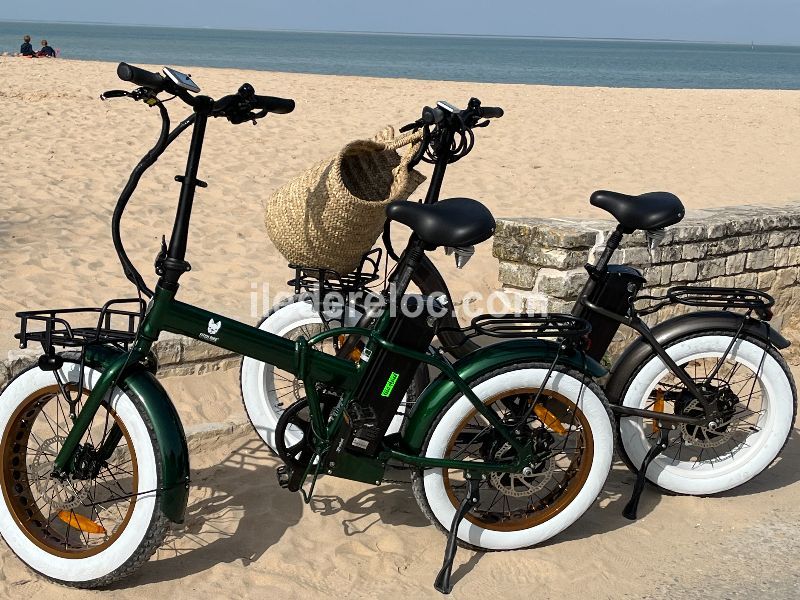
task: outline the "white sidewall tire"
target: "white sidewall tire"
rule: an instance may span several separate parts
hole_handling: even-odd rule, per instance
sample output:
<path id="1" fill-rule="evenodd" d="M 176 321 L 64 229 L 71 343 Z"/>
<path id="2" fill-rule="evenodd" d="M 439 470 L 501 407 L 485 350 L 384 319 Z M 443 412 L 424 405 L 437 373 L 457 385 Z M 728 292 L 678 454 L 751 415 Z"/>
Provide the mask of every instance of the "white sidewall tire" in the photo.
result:
<path id="1" fill-rule="evenodd" d="M 275 430 L 282 411 L 278 406 L 279 400 L 275 391 L 275 371 L 273 366 L 250 357 L 244 357 L 242 361 L 240 380 L 242 396 L 248 418 L 259 436 L 272 450 L 276 451 Z M 299 327 L 311 325 L 323 325 L 323 320 L 310 301 L 298 300 L 272 309 L 258 326 L 258 329 L 283 337 Z M 399 432 L 404 421 L 405 401 L 400 406 L 387 431 L 387 435 Z M 346 326 L 355 326 L 361 314 L 349 306 L 344 322 Z M 286 439 L 287 445 L 295 444 L 300 441 L 300 435 L 287 428 Z"/>
<path id="2" fill-rule="evenodd" d="M 282 412 L 275 389 L 275 367 L 250 357 L 243 357 L 240 380 L 242 397 L 247 415 L 259 437 L 274 451 L 276 447 L 275 442 L 275 428 Z M 272 309 L 257 327 L 261 330 L 283 337 L 299 327 L 311 325 L 323 325 L 323 320 L 310 301 L 299 300 Z M 353 326 L 360 316 L 355 310 L 349 309 L 345 320 L 347 326 Z M 294 444 L 301 440 L 299 434 L 293 434 L 290 429 L 286 434 L 288 446 Z"/>
<path id="3" fill-rule="evenodd" d="M 745 339 L 739 339 L 731 351 L 730 358 L 739 362 L 755 373 L 764 356 L 761 375 L 762 399 L 767 409 L 757 422 L 761 430 L 747 438 L 748 446 L 736 451 L 732 457 L 723 461 L 672 464 L 672 459 L 665 455 L 658 456 L 648 468 L 647 479 L 664 489 L 678 494 L 707 495 L 722 492 L 736 487 L 755 477 L 771 464 L 784 445 L 793 425 L 795 410 L 795 398 L 791 380 L 779 363 L 761 347 Z M 690 338 L 670 346 L 666 352 L 679 364 L 705 357 L 720 358 L 731 343 L 732 335 L 711 335 Z M 668 374 L 668 370 L 659 357 L 652 357 L 636 374 L 624 393 L 623 406 L 638 408 L 646 406 L 650 394 L 659 381 Z M 620 441 L 629 460 L 636 466 L 641 464 L 650 445 L 646 437 L 641 418 L 624 418 L 619 421 Z"/>
<path id="4" fill-rule="evenodd" d="M 134 506 L 133 513 L 122 534 L 110 547 L 95 555 L 85 558 L 63 558 L 52 555 L 33 543 L 17 525 L 9 511 L 5 496 L 0 507 L 0 534 L 16 555 L 33 569 L 48 577 L 65 582 L 84 583 L 105 577 L 126 563 L 137 551 L 144 542 L 157 507 L 156 493 L 150 493 L 138 497 Z M 160 485 L 154 450 L 149 431 L 136 406 L 129 396 L 116 387 L 110 404 L 124 424 L 135 449 L 138 471 L 138 490 L 144 491 L 157 489 Z M 23 373 L 11 382 L 0 396 L 0 426 L 4 432 L 11 417 L 20 404 L 40 390 L 56 384 L 53 373 L 34 368 Z M 67 361 L 60 371 L 64 381 L 78 382 L 79 365 Z M 86 388 L 90 390 L 95 385 L 101 374 L 94 369 L 84 368 Z"/>
<path id="5" fill-rule="evenodd" d="M 613 428 L 606 405 L 590 388 L 570 375 L 556 371 L 552 373 L 545 388 L 569 399 L 582 410 L 589 424 L 593 439 L 593 461 L 586 482 L 573 500 L 558 514 L 542 524 L 516 532 L 492 531 L 463 520 L 458 528 L 458 537 L 461 541 L 486 550 L 510 550 L 533 546 L 551 538 L 575 522 L 593 503 L 601 491 L 610 469 L 613 456 Z M 539 368 L 527 368 L 502 373 L 478 384 L 472 389 L 478 398 L 484 401 L 508 391 L 521 388 L 541 388 L 548 370 Z M 425 457 L 443 458 L 453 432 L 474 409 L 468 398 L 461 396 L 446 412 L 434 427 L 425 449 Z M 424 493 L 432 514 L 445 530 L 449 530 L 456 510 L 448 496 L 441 469 L 427 469 L 423 476 Z"/>

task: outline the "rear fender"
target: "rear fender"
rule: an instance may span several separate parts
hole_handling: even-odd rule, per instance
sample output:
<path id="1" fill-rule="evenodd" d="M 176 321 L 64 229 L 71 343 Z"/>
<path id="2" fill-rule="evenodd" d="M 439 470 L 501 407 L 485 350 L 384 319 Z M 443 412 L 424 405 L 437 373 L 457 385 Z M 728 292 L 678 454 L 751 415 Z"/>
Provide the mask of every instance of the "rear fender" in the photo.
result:
<path id="1" fill-rule="evenodd" d="M 722 331 L 734 333 L 744 324 L 743 332 L 779 349 L 786 349 L 791 343 L 765 321 L 749 318 L 741 314 L 727 311 L 698 311 L 674 317 L 658 324 L 651 330 L 658 342 L 663 346 L 683 337 L 705 331 Z M 616 405 L 622 402 L 621 396 L 627 383 L 639 366 L 656 354 L 643 337 L 639 337 L 626 348 L 613 365 L 610 377 L 605 389 L 608 400 Z"/>
<path id="2" fill-rule="evenodd" d="M 183 523 L 189 492 L 189 457 L 185 434 L 178 414 L 167 393 L 147 366 L 135 364 L 128 367 L 117 386 L 140 399 L 153 427 L 158 442 L 163 480 L 163 490 L 160 495 L 162 511 L 169 520 L 176 523 Z M 86 353 L 86 365 L 101 371 L 113 362 L 122 352 L 106 347 L 88 347 Z"/>
<path id="3" fill-rule="evenodd" d="M 460 377 L 469 384 L 492 370 L 515 364 L 540 361 L 551 364 L 558 352 L 559 345 L 549 341 L 533 339 L 518 339 L 483 347 L 456 362 L 453 366 Z M 440 374 L 425 389 L 417 400 L 407 423 L 402 433 L 402 441 L 405 451 L 415 453 L 420 451 L 428 431 L 439 413 L 459 392 L 454 382 L 447 378 L 444 374 Z M 588 356 L 576 351 L 568 352 L 562 351 L 559 360 L 559 364 L 575 369 L 593 378 L 604 376 L 607 372 L 599 363 Z"/>

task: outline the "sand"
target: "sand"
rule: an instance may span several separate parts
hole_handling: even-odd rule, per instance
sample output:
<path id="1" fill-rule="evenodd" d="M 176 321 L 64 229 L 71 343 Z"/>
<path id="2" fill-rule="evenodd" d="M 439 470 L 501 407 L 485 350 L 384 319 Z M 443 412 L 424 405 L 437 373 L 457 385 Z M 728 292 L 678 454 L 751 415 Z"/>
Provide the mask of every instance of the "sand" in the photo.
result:
<path id="1" fill-rule="evenodd" d="M 249 80 L 259 93 L 295 97 L 298 109 L 290 116 L 272 116 L 255 127 L 214 121 L 209 128 L 199 176 L 210 184 L 198 192 L 188 255 L 194 269 L 184 278 L 180 298 L 250 322 L 258 319 L 263 284 L 282 291 L 289 275 L 284 261 L 265 236 L 260 216 L 264 199 L 289 177 L 355 138 L 369 136 L 387 123 L 399 125 L 417 117 L 422 106 L 444 98 L 463 106 L 471 95 L 506 109 L 506 116 L 479 133 L 474 153 L 450 170 L 442 196 L 472 196 L 485 202 L 497 216 L 603 216 L 587 204 L 592 190 L 606 188 L 632 193 L 666 189 L 679 195 L 690 209 L 724 205 L 791 202 L 797 198 L 800 127 L 800 92 L 603 89 L 394 80 L 186 68 L 209 95 L 221 96 Z M 275 484 L 275 460 L 250 432 L 208 441 L 193 454 L 194 484 L 187 527 L 144 569 L 113 592 L 117 598 L 164 597 L 439 597 L 430 587 L 444 548 L 444 537 L 424 520 L 405 485 L 385 485 L 378 489 L 328 478 L 320 483 L 318 500 L 310 507 Z M 0 270 L 0 352 L 12 348 L 17 309 L 100 304 L 110 297 L 132 294 L 113 253 L 108 226 L 114 203 L 130 169 L 156 138 L 157 112 L 127 100 L 100 102 L 100 91 L 123 87 L 111 63 L 32 60 L 4 57 L 0 59 Z M 631 524 L 620 515 L 633 478 L 617 465 L 599 502 L 576 525 L 540 549 L 481 555 L 459 552 L 454 597 L 684 597 L 694 593 L 713 598 L 797 595 L 798 520 L 796 462 L 800 453 L 795 438 L 772 470 L 734 492 L 715 498 L 668 497 L 647 491 L 640 521 Z M 143 181 L 124 220 L 123 235 L 131 255 L 149 281 L 153 281 L 151 266 L 162 234 L 169 235 L 188 138 L 177 143 Z M 243 419 L 235 370 L 194 378 L 165 381 L 187 425 Z M 29 572 L 3 547 L 0 551 L 0 597 L 77 598 L 87 594 L 52 586 Z M 435 255 L 457 297 L 471 290 L 486 291 L 497 288 L 496 265 L 487 242 L 464 272 L 457 272 L 440 252 Z M 187 111 L 174 101 L 174 123 Z"/>
<path id="2" fill-rule="evenodd" d="M 279 463 L 253 433 L 242 428 L 235 433 L 201 440 L 191 448 L 192 486 L 187 522 L 136 575 L 119 583 L 111 592 L 93 594 L 97 599 L 112 594 L 116 600 L 138 600 L 144 597 L 181 598 L 364 598 L 442 598 L 431 588 L 444 551 L 445 537 L 429 524 L 418 508 L 408 484 L 389 483 L 376 487 L 337 479 L 321 478 L 312 505 L 304 505 L 300 496 L 279 488 L 274 473 Z M 658 599 L 701 597 L 710 599 L 798 597 L 800 584 L 797 568 L 800 483 L 797 474 L 800 447 L 796 432 L 776 464 L 756 479 L 731 492 L 713 498 L 669 497 L 648 488 L 643 496 L 638 522 L 627 521 L 621 513 L 634 479 L 621 463 L 616 462 L 598 502 L 571 527 L 539 548 L 512 552 L 478 554 L 461 549 L 456 558 L 454 598 L 497 598 L 527 600 L 531 598 Z M 228 418 L 242 419 L 235 370 L 204 375 L 191 384 L 178 384 L 169 378 L 165 381 L 188 423 L 193 419 L 184 408 L 194 402 L 234 407 Z M 66 589 L 39 579 L 0 543 L 0 598 L 30 597 L 68 600 L 87 597 L 86 592 Z M 389 478 L 408 479 L 403 473 L 389 473 Z"/>
<path id="3" fill-rule="evenodd" d="M 194 270 L 182 279 L 181 299 L 251 322 L 267 309 L 261 299 L 267 284 L 270 298 L 286 288 L 289 270 L 266 236 L 262 221 L 262 203 L 281 183 L 353 139 L 370 136 L 386 124 L 401 125 L 418 117 L 422 106 L 445 98 L 463 107 L 471 95 L 506 109 L 506 116 L 479 132 L 473 153 L 449 169 L 441 197 L 467 195 L 485 202 L 496 216 L 605 216 L 587 204 L 591 191 L 603 188 L 635 193 L 664 189 L 679 195 L 689 209 L 743 203 L 783 203 L 798 199 L 800 148 L 800 91 L 635 90 L 419 81 L 258 72 L 186 67 L 205 92 L 217 97 L 234 91 L 247 80 L 261 93 L 296 98 L 298 108 L 289 116 L 271 116 L 255 126 L 213 121 L 208 129 L 199 175 L 210 187 L 198 191 L 187 253 Z M 0 352 L 12 347 L 15 310 L 100 303 L 113 296 L 130 296 L 132 288 L 124 278 L 113 251 L 108 223 L 117 197 L 132 167 L 157 137 L 159 122 L 156 110 L 126 99 L 99 101 L 101 91 L 126 87 L 109 63 L 0 57 L 0 129 L 3 141 L 0 165 Z M 123 238 L 131 256 L 149 282 L 155 281 L 151 266 L 163 234 L 170 235 L 179 186 L 173 176 L 183 172 L 188 137 L 179 141 L 143 179 L 123 221 Z M 497 265 L 487 241 L 464 271 L 458 273 L 441 250 L 433 253 L 457 299 L 472 290 L 484 293 L 497 288 Z M 188 111 L 176 101 L 170 104 L 176 124 Z M 396 241 L 402 242 L 402 227 L 397 226 Z"/>

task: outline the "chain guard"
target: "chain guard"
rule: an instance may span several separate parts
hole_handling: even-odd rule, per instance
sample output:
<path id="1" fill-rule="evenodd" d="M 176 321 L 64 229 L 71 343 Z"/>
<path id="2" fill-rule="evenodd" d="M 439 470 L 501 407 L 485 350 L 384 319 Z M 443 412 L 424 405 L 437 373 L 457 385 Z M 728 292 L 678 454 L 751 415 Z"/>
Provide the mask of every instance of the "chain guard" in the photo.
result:
<path id="1" fill-rule="evenodd" d="M 283 413 L 278 421 L 275 431 L 275 448 L 278 454 L 285 464 L 293 471 L 305 471 L 317 452 L 312 440 L 313 435 L 311 422 L 309 405 L 307 399 L 303 398 L 289 406 Z M 323 415 L 323 420 L 327 422 L 334 407 L 338 401 L 338 398 L 322 395 L 320 399 Z M 286 436 L 287 432 L 302 434 L 302 439 L 288 448 L 286 442 Z"/>

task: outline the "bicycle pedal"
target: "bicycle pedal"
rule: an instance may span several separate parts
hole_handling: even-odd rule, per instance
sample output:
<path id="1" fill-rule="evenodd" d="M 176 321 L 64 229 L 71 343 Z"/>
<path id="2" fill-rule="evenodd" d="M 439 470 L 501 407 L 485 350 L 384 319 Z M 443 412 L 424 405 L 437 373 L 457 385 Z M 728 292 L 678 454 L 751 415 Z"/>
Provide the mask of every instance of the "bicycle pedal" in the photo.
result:
<path id="1" fill-rule="evenodd" d="M 279 486 L 284 489 L 288 489 L 290 481 L 290 474 L 288 469 L 284 464 L 276 468 L 276 474 Z"/>

